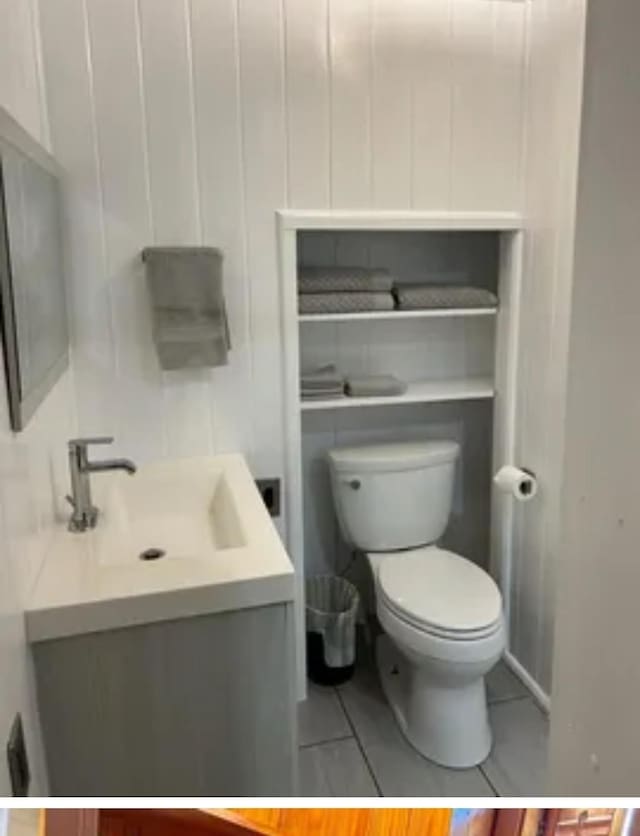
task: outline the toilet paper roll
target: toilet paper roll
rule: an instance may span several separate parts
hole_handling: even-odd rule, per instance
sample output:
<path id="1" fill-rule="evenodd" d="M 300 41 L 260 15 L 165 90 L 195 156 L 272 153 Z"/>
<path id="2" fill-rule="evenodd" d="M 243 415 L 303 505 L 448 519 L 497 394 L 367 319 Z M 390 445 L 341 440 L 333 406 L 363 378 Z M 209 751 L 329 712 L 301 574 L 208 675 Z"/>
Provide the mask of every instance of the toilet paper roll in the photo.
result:
<path id="1" fill-rule="evenodd" d="M 526 502 L 534 498 L 538 490 L 538 484 L 535 476 L 528 472 L 512 465 L 505 465 L 494 475 L 494 482 L 500 490 L 505 493 L 510 493 L 517 501 Z"/>

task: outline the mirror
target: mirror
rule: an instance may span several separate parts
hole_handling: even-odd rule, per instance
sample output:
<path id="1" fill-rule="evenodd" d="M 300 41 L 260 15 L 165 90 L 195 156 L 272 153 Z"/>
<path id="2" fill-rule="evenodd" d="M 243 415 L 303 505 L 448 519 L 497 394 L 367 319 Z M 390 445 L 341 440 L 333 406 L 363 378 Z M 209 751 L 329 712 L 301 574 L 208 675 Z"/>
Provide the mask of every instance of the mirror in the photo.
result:
<path id="1" fill-rule="evenodd" d="M 52 157 L 15 122 L 6 111 L 0 109 L 0 297 L 3 350 L 11 426 L 14 431 L 21 431 L 67 365 L 69 343 L 64 274 L 61 189 L 58 169 Z"/>

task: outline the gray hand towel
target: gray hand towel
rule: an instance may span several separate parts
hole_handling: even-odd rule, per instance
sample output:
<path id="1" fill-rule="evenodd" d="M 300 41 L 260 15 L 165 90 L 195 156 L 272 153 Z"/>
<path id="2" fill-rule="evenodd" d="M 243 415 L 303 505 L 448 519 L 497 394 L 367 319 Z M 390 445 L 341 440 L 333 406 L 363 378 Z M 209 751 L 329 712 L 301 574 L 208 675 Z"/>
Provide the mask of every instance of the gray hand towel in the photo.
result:
<path id="1" fill-rule="evenodd" d="M 394 310 L 394 301 L 390 292 L 338 292 L 333 293 L 299 294 L 298 299 L 298 309 L 300 314 L 317 314 L 350 313 Z"/>
<path id="2" fill-rule="evenodd" d="M 390 292 L 393 285 L 393 279 L 387 270 L 382 268 L 344 267 L 323 267 L 301 266 L 298 273 L 298 292 L 302 294 L 315 293 L 370 292 Z"/>
<path id="3" fill-rule="evenodd" d="M 407 384 L 393 375 L 387 374 L 372 375 L 352 375 L 347 377 L 346 381 L 345 390 L 347 395 L 353 397 L 381 397 L 401 395 L 407 391 Z"/>
<path id="4" fill-rule="evenodd" d="M 145 264 L 152 311 L 153 336 L 162 369 L 170 370 L 226 365 L 231 344 L 222 284 L 222 253 L 217 249 L 206 247 L 151 247 L 143 250 L 142 257 Z"/>
<path id="5" fill-rule="evenodd" d="M 402 310 L 423 309 L 472 308 L 494 308 L 498 303 L 497 297 L 492 292 L 482 288 L 467 286 L 431 284 L 410 285 L 398 285 L 394 290 L 394 294 L 398 303 L 398 308 Z"/>

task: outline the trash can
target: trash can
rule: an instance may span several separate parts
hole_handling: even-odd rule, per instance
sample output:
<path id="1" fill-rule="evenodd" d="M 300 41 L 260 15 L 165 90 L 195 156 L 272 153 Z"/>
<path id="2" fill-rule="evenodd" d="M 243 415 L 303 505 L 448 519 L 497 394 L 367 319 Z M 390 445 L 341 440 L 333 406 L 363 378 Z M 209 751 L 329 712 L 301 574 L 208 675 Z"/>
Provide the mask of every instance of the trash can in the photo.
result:
<path id="1" fill-rule="evenodd" d="M 354 585 L 339 576 L 317 576 L 306 580 L 306 614 L 307 670 L 309 678 L 316 683 L 324 685 L 337 685 L 350 679 L 355 669 L 356 644 L 355 639 L 357 617 L 359 605 L 359 594 Z"/>

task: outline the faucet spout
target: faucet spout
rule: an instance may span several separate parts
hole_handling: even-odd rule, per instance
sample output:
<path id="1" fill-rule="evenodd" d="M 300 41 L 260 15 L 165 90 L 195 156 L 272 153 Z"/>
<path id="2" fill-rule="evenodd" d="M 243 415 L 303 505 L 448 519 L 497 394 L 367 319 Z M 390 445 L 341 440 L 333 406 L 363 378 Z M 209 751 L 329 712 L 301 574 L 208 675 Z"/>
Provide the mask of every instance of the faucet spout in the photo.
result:
<path id="1" fill-rule="evenodd" d="M 126 472 L 130 475 L 135 475 L 137 468 L 134 462 L 125 458 L 117 459 L 87 462 L 87 472 L 103 472 L 115 470 L 122 470 Z"/>

